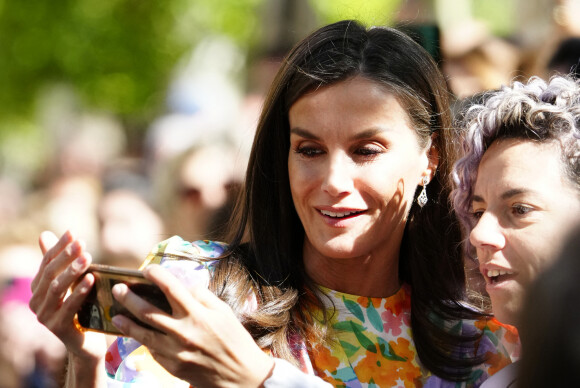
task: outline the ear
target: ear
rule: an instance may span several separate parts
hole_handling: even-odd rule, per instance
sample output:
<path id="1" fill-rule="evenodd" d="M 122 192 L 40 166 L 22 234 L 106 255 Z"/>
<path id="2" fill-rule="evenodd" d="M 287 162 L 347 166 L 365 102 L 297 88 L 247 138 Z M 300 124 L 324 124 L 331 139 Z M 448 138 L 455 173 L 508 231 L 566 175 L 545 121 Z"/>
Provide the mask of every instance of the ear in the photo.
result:
<path id="1" fill-rule="evenodd" d="M 428 165 L 421 176 L 420 181 L 420 185 L 423 186 L 423 177 L 427 177 L 430 182 L 435 174 L 438 167 L 439 161 L 439 150 L 432 140 L 431 144 L 427 152 L 428 161 Z"/>

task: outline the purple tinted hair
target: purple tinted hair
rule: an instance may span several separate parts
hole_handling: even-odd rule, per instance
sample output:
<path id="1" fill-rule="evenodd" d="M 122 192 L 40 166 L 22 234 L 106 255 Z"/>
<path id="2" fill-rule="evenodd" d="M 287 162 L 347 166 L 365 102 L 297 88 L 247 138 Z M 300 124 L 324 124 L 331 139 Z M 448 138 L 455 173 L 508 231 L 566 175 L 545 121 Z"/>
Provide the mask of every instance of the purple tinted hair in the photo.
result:
<path id="1" fill-rule="evenodd" d="M 468 108 L 460 123 L 463 133 L 461 141 L 460 157 L 453 167 L 452 176 L 454 187 L 450 197 L 467 240 L 464 245 L 467 255 L 474 258 L 473 249 L 467 238 L 474 225 L 471 215 L 471 203 L 479 165 L 484 153 L 495 140 L 509 138 L 540 142 L 557 142 L 561 145 L 563 170 L 570 181 L 580 191 L 580 81 L 567 76 L 555 76 L 548 82 L 534 76 L 525 84 L 517 81 L 496 91 L 488 92 L 479 97 L 482 103 L 475 104 Z"/>

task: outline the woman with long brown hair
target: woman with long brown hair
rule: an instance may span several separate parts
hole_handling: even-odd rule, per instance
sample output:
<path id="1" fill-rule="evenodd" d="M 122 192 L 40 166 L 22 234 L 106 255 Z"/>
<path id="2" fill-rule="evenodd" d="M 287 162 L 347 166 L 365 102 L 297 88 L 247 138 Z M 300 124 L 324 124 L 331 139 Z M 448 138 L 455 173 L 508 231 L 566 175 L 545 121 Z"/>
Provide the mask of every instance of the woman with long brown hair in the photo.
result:
<path id="1" fill-rule="evenodd" d="M 496 334 L 487 325 L 485 317 L 464 305 L 465 281 L 458 226 L 448 204 L 448 173 L 453 162 L 451 121 L 446 84 L 431 56 L 408 36 L 392 28 L 366 28 L 353 21 L 342 21 L 319 29 L 299 43 L 287 56 L 270 90 L 257 129 L 244 186 L 227 245 L 205 242 L 188 243 L 176 237 L 158 245 L 146 264 L 161 264 L 187 283 L 206 283 L 210 286 L 188 289 L 160 266 L 148 265 L 143 272 L 165 292 L 174 310 L 172 315 L 159 311 L 121 285 L 115 286 L 115 297 L 138 317 L 159 331 L 148 330 L 120 315 L 113 321 L 128 338 L 119 338 L 106 356 L 104 351 L 87 345 L 88 336 L 73 326 L 73 315 L 94 281 L 86 275 L 66 300 L 63 293 L 89 265 L 90 258 L 76 239 L 67 233 L 57 243 L 54 236 L 43 235 L 41 245 L 46 256 L 34 284 L 32 307 L 40 319 L 67 344 L 71 358 L 70 384 L 80 385 L 85 378 L 92 382 L 104 362 L 111 378 L 127 382 L 153 381 L 153 368 L 139 362 L 150 355 L 173 375 L 195 386 L 272 386 L 283 380 L 294 386 L 322 383 L 313 374 L 336 386 L 408 386 L 457 382 L 465 386 L 477 386 L 508 360 L 498 348 Z"/>

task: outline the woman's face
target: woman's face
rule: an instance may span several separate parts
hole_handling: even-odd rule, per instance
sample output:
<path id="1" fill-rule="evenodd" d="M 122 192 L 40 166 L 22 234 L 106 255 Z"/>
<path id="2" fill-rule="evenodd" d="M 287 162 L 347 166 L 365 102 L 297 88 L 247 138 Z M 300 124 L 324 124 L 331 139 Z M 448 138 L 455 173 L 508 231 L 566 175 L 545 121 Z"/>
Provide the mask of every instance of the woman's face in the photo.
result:
<path id="1" fill-rule="evenodd" d="M 486 281 L 486 289 L 490 296 L 495 315 L 502 322 L 517 326 L 525 289 L 536 277 L 558 254 L 567 232 L 580 217 L 580 201 L 578 193 L 564 175 L 561 160 L 561 151 L 559 145 L 552 143 L 540 143 L 511 139 L 494 142 L 485 153 L 480 164 L 474 191 L 472 210 L 477 222 L 470 235 L 470 241 L 476 249 L 481 271 Z"/>
<path id="2" fill-rule="evenodd" d="M 419 147 L 417 136 L 411 126 L 409 117 L 394 95 L 375 83 L 363 78 L 356 77 L 307 93 L 294 103 L 289 112 L 290 134 L 290 147 L 288 163 L 291 191 L 295 207 L 305 230 L 305 251 L 327 258 L 353 258 L 366 257 L 370 254 L 383 255 L 388 249 L 398 254 L 406 217 L 412 203 L 415 190 L 423 175 L 430 174 L 428 151 Z"/>

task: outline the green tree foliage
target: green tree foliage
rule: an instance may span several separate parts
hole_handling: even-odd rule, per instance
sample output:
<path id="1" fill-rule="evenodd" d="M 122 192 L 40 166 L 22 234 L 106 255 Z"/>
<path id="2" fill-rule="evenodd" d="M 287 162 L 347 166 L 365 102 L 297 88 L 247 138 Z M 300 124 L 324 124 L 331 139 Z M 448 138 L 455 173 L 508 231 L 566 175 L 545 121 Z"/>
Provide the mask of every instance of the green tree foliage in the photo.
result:
<path id="1" fill-rule="evenodd" d="M 41 0 L 14 1 L 0 0 L 0 134 L 25 127 L 13 123 L 32 122 L 38 94 L 44 87 L 56 84 L 68 85 L 78 94 L 82 109 L 107 111 L 127 121 L 146 122 L 162 109 L 167 83 L 177 61 L 204 37 L 210 34 L 224 34 L 234 40 L 242 49 L 251 50 L 259 47 L 264 19 L 264 6 L 267 1 L 294 1 L 290 0 L 172 0 L 158 1 L 136 0 L 61 0 L 57 1 Z M 401 0 L 307 0 L 321 24 L 345 18 L 357 18 L 369 24 L 387 24 Z"/>
<path id="2" fill-rule="evenodd" d="M 217 32 L 228 34 L 240 43 L 247 44 L 252 42 L 252 32 L 257 22 L 256 6 L 262 0 L 177 0 L 155 1 L 131 0 L 60 0 L 0 1 L 0 122 L 10 116 L 30 116 L 33 111 L 35 99 L 39 90 L 52 83 L 70 84 L 77 92 L 84 107 L 107 111 L 125 118 L 146 117 L 159 108 L 169 76 L 177 60 L 204 35 Z"/>
<path id="3" fill-rule="evenodd" d="M 321 16 L 323 23 L 328 23 L 346 19 L 356 19 L 368 25 L 391 25 L 402 0 L 310 0 L 311 7 Z"/>

